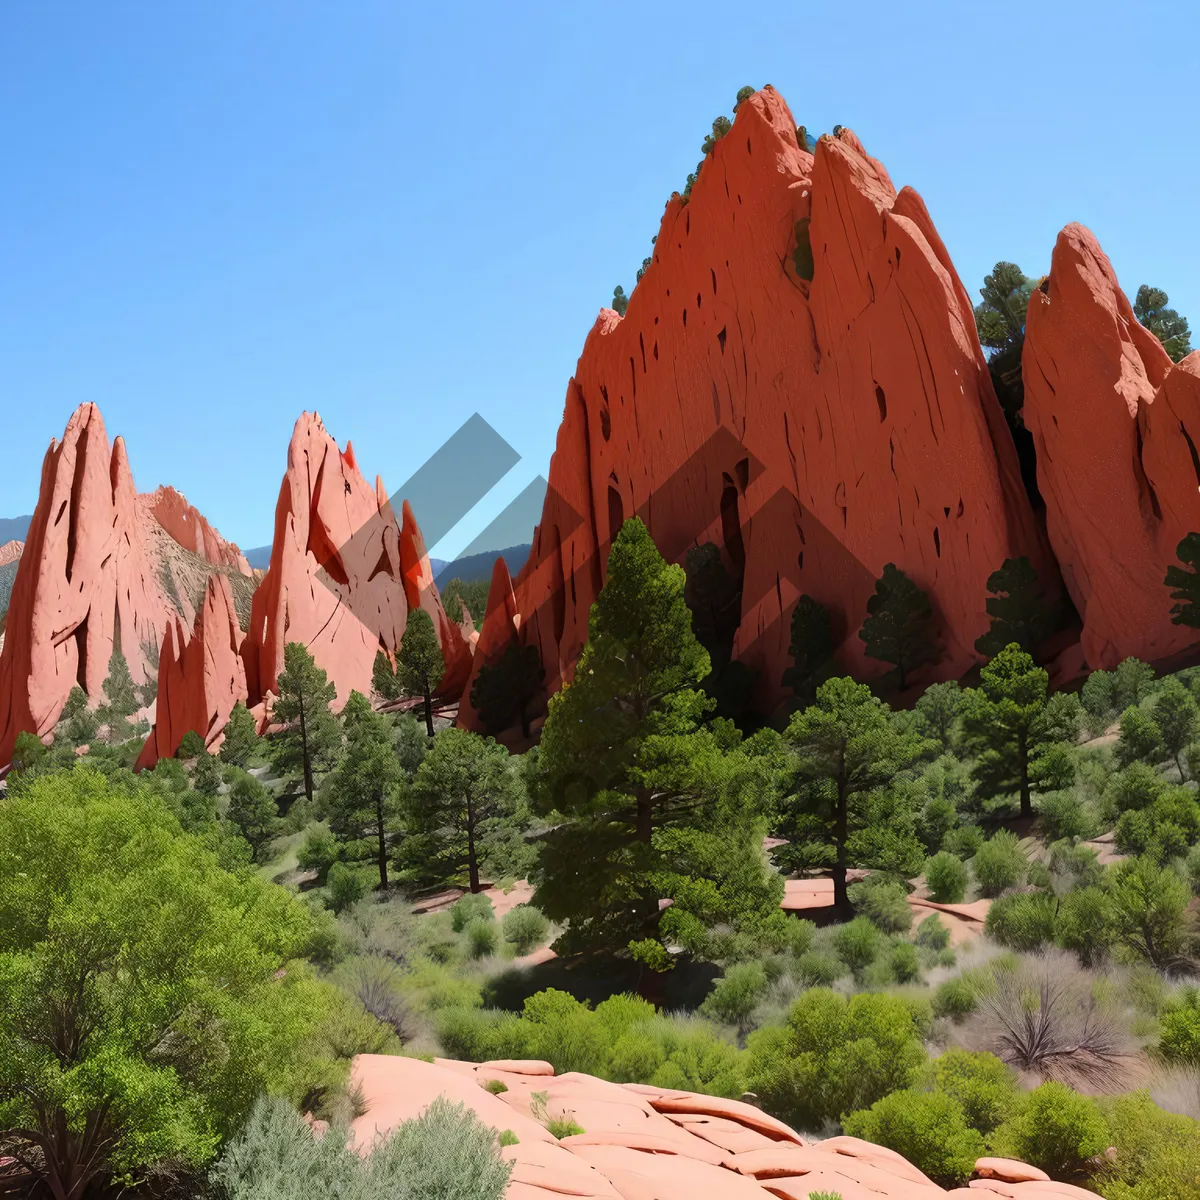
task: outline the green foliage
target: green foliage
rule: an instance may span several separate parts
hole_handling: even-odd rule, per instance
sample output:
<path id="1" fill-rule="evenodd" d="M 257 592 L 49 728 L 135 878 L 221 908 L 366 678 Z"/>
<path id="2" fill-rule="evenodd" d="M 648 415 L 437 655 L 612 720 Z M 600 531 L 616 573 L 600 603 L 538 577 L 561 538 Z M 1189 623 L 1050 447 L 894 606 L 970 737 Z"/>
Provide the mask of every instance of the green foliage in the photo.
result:
<path id="1" fill-rule="evenodd" d="M 939 903 L 960 903 L 964 898 L 968 881 L 968 872 L 966 867 L 958 857 L 948 852 L 943 851 L 928 859 L 925 868 L 925 879 L 932 899 Z"/>
<path id="2" fill-rule="evenodd" d="M 958 1020 L 970 1015 L 978 1006 L 979 992 L 966 977 L 958 976 L 944 981 L 937 987 L 932 1002 L 933 1013 L 937 1016 Z"/>
<path id="3" fill-rule="evenodd" d="M 261 741 L 257 733 L 257 727 L 254 717 L 240 699 L 235 705 L 224 730 L 224 736 L 219 753 L 222 762 L 245 769 L 261 751 Z"/>
<path id="4" fill-rule="evenodd" d="M 1154 682 L 1154 668 L 1131 657 L 1122 661 L 1113 673 L 1099 670 L 1091 672 L 1081 689 L 1082 701 L 1093 734 L 1102 732 L 1112 720 L 1131 706 L 1137 705 L 1149 694 Z"/>
<path id="5" fill-rule="evenodd" d="M 193 786 L 198 793 L 211 798 L 216 797 L 224 780 L 220 759 L 216 756 L 205 752 L 198 757 L 193 776 Z"/>
<path id="6" fill-rule="evenodd" d="M 175 757 L 182 759 L 194 759 L 205 753 L 206 749 L 203 738 L 194 730 L 188 730 L 183 736 L 179 744 Z"/>
<path id="7" fill-rule="evenodd" d="M 490 896 L 480 893 L 468 893 L 459 899 L 450 909 L 452 929 L 456 932 L 463 932 L 472 921 L 481 920 L 490 922 L 494 920 L 494 909 Z"/>
<path id="8" fill-rule="evenodd" d="M 956 743 L 959 722 L 964 708 L 965 698 L 963 691 L 955 680 L 930 685 L 916 702 L 915 709 L 920 719 L 920 727 L 923 734 L 936 741 L 943 751 L 951 751 Z"/>
<path id="9" fill-rule="evenodd" d="M 1151 714 L 1138 706 L 1131 706 L 1122 713 L 1120 724 L 1120 735 L 1115 754 L 1119 767 L 1124 768 L 1138 761 L 1155 764 L 1163 753 L 1163 738 L 1161 729 Z"/>
<path id="10" fill-rule="evenodd" d="M 247 773 L 238 771 L 232 781 L 229 794 L 228 817 L 251 847 L 254 862 L 262 862 L 268 857 L 271 844 L 280 831 L 281 823 L 273 794 L 260 781 Z"/>
<path id="11" fill-rule="evenodd" d="M 329 681 L 325 670 L 317 666 L 312 656 L 300 642 L 288 642 L 284 650 L 284 669 L 278 676 L 279 694 L 273 709 L 273 719 L 286 727 L 272 739 L 276 769 L 282 772 L 301 771 L 306 798 L 312 803 L 314 795 L 314 773 L 332 768 L 340 745 L 340 732 L 329 707 L 336 696 L 335 686 Z"/>
<path id="12" fill-rule="evenodd" d="M 997 262 L 980 290 L 981 300 L 974 310 L 977 331 L 981 344 L 992 352 L 989 356 L 989 366 L 1001 404 L 1010 420 L 1014 421 L 1023 404 L 1023 390 L 1020 373 L 1026 314 L 1029 300 L 1036 282 L 1025 276 L 1017 265 L 1009 262 Z"/>
<path id="13" fill-rule="evenodd" d="M 55 742 L 60 738 L 74 746 L 89 744 L 95 738 L 99 724 L 96 714 L 89 709 L 87 695 L 77 683 L 70 689 L 55 731 Z"/>
<path id="14" fill-rule="evenodd" d="M 407 836 L 401 853 L 408 878 L 426 885 L 463 884 L 476 893 L 482 888 L 482 872 L 490 865 L 499 866 L 501 875 L 524 875 L 529 858 L 521 834 L 527 821 L 525 793 L 508 751 L 495 741 L 461 729 L 449 728 L 439 732 L 421 763 L 407 796 Z"/>
<path id="15" fill-rule="evenodd" d="M 397 685 L 402 695 L 423 698 L 428 737 L 434 736 L 432 718 L 432 696 L 442 679 L 445 668 L 441 647 L 430 616 L 423 608 L 416 608 L 409 611 L 406 626 L 396 658 L 396 675 Z"/>
<path id="16" fill-rule="evenodd" d="M 545 675 L 537 647 L 533 645 L 522 646 L 512 641 L 495 663 L 481 665 L 471 689 L 471 703 L 489 733 L 498 734 L 518 723 L 525 738 L 530 736 L 530 705 L 543 688 Z"/>
<path id="17" fill-rule="evenodd" d="M 1174 603 L 1171 609 L 1171 623 L 1192 628 L 1200 628 L 1200 534 L 1193 532 L 1186 535 L 1178 545 L 1176 554 L 1183 566 L 1169 565 L 1164 580 L 1165 585 L 1172 589 L 1170 598 Z"/>
<path id="18" fill-rule="evenodd" d="M 741 590 L 738 582 L 724 564 L 720 549 L 712 543 L 704 543 L 689 550 L 685 562 L 685 600 L 692 615 L 692 628 L 697 640 L 709 654 L 711 671 L 703 682 L 704 691 L 714 699 L 713 716 L 743 722 L 747 715 L 754 675 L 743 663 L 732 658 L 734 641 L 741 618 Z"/>
<path id="19" fill-rule="evenodd" d="M 1007 889 L 1016 886 L 1022 879 L 1028 867 L 1027 857 L 1017 837 L 1008 830 L 1000 830 L 981 846 L 971 861 L 971 869 L 981 894 L 986 897 L 995 897 Z"/>
<path id="20" fill-rule="evenodd" d="M 1041 892 L 1028 893 L 1014 893 L 995 900 L 989 909 L 985 925 L 986 934 L 999 944 L 1018 951 L 1035 951 L 1054 939 L 1057 902 L 1054 896 Z"/>
<path id="21" fill-rule="evenodd" d="M 748 1041 L 748 1085 L 771 1112 L 798 1128 L 812 1130 L 845 1113 L 870 1106 L 888 1093 L 910 1086 L 926 1060 L 921 1038 L 927 1029 L 928 1012 L 923 1013 L 898 997 L 864 992 L 849 999 L 823 988 L 815 988 L 803 994 L 791 1008 L 785 1028 L 768 1027 L 751 1034 Z"/>
<path id="22" fill-rule="evenodd" d="M 1041 826 L 1047 837 L 1055 842 L 1061 839 L 1086 839 L 1099 832 L 1095 817 L 1081 798 L 1072 791 L 1056 791 L 1040 796 L 1038 809 Z"/>
<path id="23" fill-rule="evenodd" d="M 1096 1101 L 1076 1093 L 1064 1084 L 1047 1081 L 1029 1094 L 1016 1114 L 997 1129 L 994 1141 L 1000 1152 L 1040 1168 L 1056 1179 L 1084 1173 L 1090 1160 L 1103 1152 L 1108 1146 L 1109 1128 Z"/>
<path id="24" fill-rule="evenodd" d="M 744 1029 L 749 1026 L 751 1015 L 766 993 L 768 986 L 768 979 L 765 967 L 760 961 L 732 965 L 716 983 L 701 1007 L 701 1013 L 714 1019 Z"/>
<path id="25" fill-rule="evenodd" d="M 1167 307 L 1169 300 L 1167 293 L 1158 288 L 1141 284 L 1136 295 L 1133 307 L 1135 315 L 1140 323 L 1157 337 L 1173 362 L 1178 362 L 1191 352 L 1189 322 L 1174 310 Z"/>
<path id="26" fill-rule="evenodd" d="M 133 1173 L 164 1158 L 195 1167 L 205 1162 L 241 1119 L 262 1087 L 302 1086 L 305 1057 L 316 1012 L 326 1007 L 329 990 L 293 964 L 282 979 L 276 974 L 304 951 L 314 927 L 304 907 L 251 873 L 225 871 L 201 839 L 183 833 L 155 791 L 130 780 L 108 780 L 86 767 L 37 779 L 24 794 L 0 803 L 0 1081 L 0 1124 L 19 1153 L 44 1157 L 63 1194 L 108 1173 Z"/>
<path id="27" fill-rule="evenodd" d="M 933 639 L 933 614 L 928 595 L 892 563 L 885 566 L 867 606 L 868 616 L 858 634 L 869 656 L 896 666 L 898 686 L 903 692 L 912 671 L 936 659 L 936 651 Z"/>
<path id="28" fill-rule="evenodd" d="M 363 899 L 371 889 L 373 876 L 370 870 L 348 864 L 337 860 L 328 869 L 326 883 L 329 899 L 329 904 L 335 913 L 344 912 Z"/>
<path id="29" fill-rule="evenodd" d="M 1116 943 L 1134 957 L 1163 970 L 1174 968 L 1184 957 L 1186 945 L 1185 913 L 1190 896 L 1188 886 L 1171 868 L 1161 868 L 1147 858 L 1135 858 L 1115 865 L 1109 872 L 1109 885 L 1114 911 L 1114 931 Z"/>
<path id="30" fill-rule="evenodd" d="M 505 940 L 513 944 L 519 956 L 527 955 L 542 945 L 549 933 L 550 923 L 540 910 L 530 904 L 524 904 L 515 907 L 503 916 L 502 925 Z"/>
<path id="31" fill-rule="evenodd" d="M 1181 1200 L 1196 1200 L 1200 1195 L 1200 1123 L 1189 1117 L 1161 1111 L 1144 1090 L 1119 1097 L 1104 1106 L 1116 1159 L 1101 1172 L 1101 1193 L 1111 1200 L 1161 1200 L 1167 1196 Z"/>
<path id="32" fill-rule="evenodd" d="M 1182 753 L 1196 738 L 1200 723 L 1200 708 L 1189 689 L 1176 677 L 1169 677 L 1163 683 L 1154 704 L 1153 716 L 1160 732 L 1163 750 L 1176 764 L 1181 780 L 1185 778 Z"/>
<path id="33" fill-rule="evenodd" d="M 129 740 L 135 732 L 129 719 L 140 707 L 134 683 L 126 660 L 120 649 L 114 648 L 108 667 L 108 675 L 103 684 L 104 700 L 97 710 L 97 716 L 100 722 L 108 727 L 107 741 L 116 744 Z"/>
<path id="34" fill-rule="evenodd" d="M 831 865 L 837 905 L 847 905 L 846 870 L 850 865 L 886 868 L 904 876 L 914 874 L 924 856 L 915 834 L 913 812 L 879 792 L 917 759 L 924 747 L 920 739 L 894 723 L 886 706 L 864 686 L 846 678 L 833 678 L 820 686 L 815 705 L 791 716 L 786 735 L 794 750 L 797 791 L 782 804 L 784 820 L 781 832 L 790 843 L 778 857 L 792 866 Z"/>
<path id="35" fill-rule="evenodd" d="M 953 1049 L 947 1051 L 931 1062 L 925 1080 L 926 1086 L 950 1097 L 960 1104 L 970 1127 L 986 1135 L 1012 1116 L 1019 1107 L 1022 1097 L 1015 1073 L 998 1058 L 988 1053 Z"/>
<path id="36" fill-rule="evenodd" d="M 327 808 L 329 828 L 341 844 L 359 843 L 373 855 L 379 888 L 386 890 L 389 884 L 388 860 L 400 837 L 400 791 L 404 776 L 393 746 L 392 731 L 387 718 L 372 711 L 370 700 L 353 690 L 344 708 L 342 716 L 345 739 L 344 754 L 325 782 L 322 792 Z"/>
<path id="37" fill-rule="evenodd" d="M 979 1132 L 969 1126 L 962 1105 L 947 1094 L 907 1089 L 891 1093 L 876 1102 L 870 1109 L 850 1114 L 843 1121 L 844 1131 L 848 1134 L 895 1150 L 935 1182 L 948 1187 L 965 1183 L 972 1175 L 975 1162 L 985 1151 L 984 1139 Z"/>
<path id="38" fill-rule="evenodd" d="M 478 959 L 488 957 L 495 953 L 499 942 L 499 931 L 495 922 L 476 919 L 470 922 L 464 930 L 466 936 L 469 956 L 473 959 Z"/>
<path id="39" fill-rule="evenodd" d="M 614 289 L 611 305 L 612 309 L 622 316 L 624 316 L 628 305 L 628 299 L 622 286 L 618 285 Z"/>
<path id="40" fill-rule="evenodd" d="M 913 912 L 907 903 L 908 887 L 899 881 L 879 876 L 872 876 L 848 888 L 848 894 L 856 912 L 870 920 L 878 928 L 888 934 L 899 934 L 907 932 L 911 926 Z"/>
<path id="41" fill-rule="evenodd" d="M 1161 1028 L 1158 1051 L 1166 1061 L 1200 1067 L 1200 991 L 1195 987 L 1187 987 L 1171 1003 L 1161 1018 Z"/>
<path id="42" fill-rule="evenodd" d="M 950 932 L 942 922 L 935 912 L 924 919 L 918 927 L 914 937 L 914 942 L 917 946 L 928 949 L 938 951 L 948 948 L 950 941 Z"/>
<path id="43" fill-rule="evenodd" d="M 1054 935 L 1058 945 L 1077 954 L 1084 966 L 1094 966 L 1100 963 L 1111 949 L 1115 935 L 1113 904 L 1108 892 L 1097 886 L 1084 886 L 1070 891 L 1060 900 L 1055 922 Z"/>
<path id="44" fill-rule="evenodd" d="M 490 588 L 489 582 L 485 578 L 468 582 L 456 577 L 449 581 L 441 593 L 443 607 L 449 617 L 456 622 L 462 623 L 464 605 L 471 616 L 476 629 L 480 629 L 486 614 Z"/>
<path id="45" fill-rule="evenodd" d="M 784 672 L 783 685 L 791 689 L 798 703 L 805 706 L 814 703 L 817 688 L 826 680 L 832 668 L 832 657 L 835 646 L 829 610 L 806 593 L 800 597 L 792 613 L 789 652 L 791 664 Z"/>
<path id="46" fill-rule="evenodd" d="M 346 1130 L 336 1127 L 318 1140 L 309 1126 L 291 1106 L 279 1100 L 259 1100 L 245 1128 L 229 1146 L 216 1171 L 216 1182 L 227 1200 L 302 1200 L 310 1196 L 336 1197 L 340 1200 L 374 1200 L 385 1195 L 391 1200 L 501 1200 L 507 1189 L 513 1165 L 500 1157 L 497 1134 L 464 1105 L 456 1105 L 439 1096 L 416 1118 L 402 1123 L 391 1136 L 378 1143 L 369 1155 L 362 1155 L 348 1142 Z"/>
<path id="47" fill-rule="evenodd" d="M 1031 655 L 1050 630 L 1050 613 L 1038 581 L 1037 574 L 1027 556 L 1006 559 L 1000 569 L 989 575 L 987 586 L 990 593 L 985 605 L 991 624 L 988 632 L 975 642 L 976 651 L 988 657 L 994 657 L 1012 643 Z"/>
<path id="48" fill-rule="evenodd" d="M 388 653 L 381 649 L 376 654 L 373 665 L 372 676 L 372 692 L 385 701 L 399 699 L 402 694 L 400 685 L 397 679 L 394 661 Z"/>
<path id="49" fill-rule="evenodd" d="M 965 861 L 972 859 L 984 844 L 986 840 L 982 829 L 976 825 L 965 825 L 951 829 L 942 840 L 942 848 L 948 852 Z"/>
<path id="50" fill-rule="evenodd" d="M 320 886 L 325 884 L 329 870 L 339 857 L 339 847 L 336 839 L 327 827 L 318 826 L 308 832 L 297 853 L 299 867 L 304 870 L 316 872 L 316 881 Z"/>

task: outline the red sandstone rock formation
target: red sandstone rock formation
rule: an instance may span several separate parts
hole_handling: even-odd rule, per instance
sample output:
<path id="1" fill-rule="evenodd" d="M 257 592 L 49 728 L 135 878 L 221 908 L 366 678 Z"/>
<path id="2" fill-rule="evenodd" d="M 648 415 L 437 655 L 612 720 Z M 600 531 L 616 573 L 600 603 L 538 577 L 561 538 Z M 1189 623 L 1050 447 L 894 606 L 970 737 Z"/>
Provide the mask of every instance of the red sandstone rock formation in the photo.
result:
<path id="1" fill-rule="evenodd" d="M 477 732 L 483 732 L 482 724 L 470 701 L 471 688 L 481 667 L 494 665 L 503 655 L 510 645 L 517 641 L 520 619 L 513 587 L 507 566 L 503 557 L 498 557 L 494 564 L 485 613 L 467 683 L 460 702 L 457 722 L 460 727 Z"/>
<path id="2" fill-rule="evenodd" d="M 146 499 L 154 519 L 182 547 L 200 555 L 211 564 L 229 566 L 248 576 L 252 573 L 249 565 L 236 545 L 225 541 L 196 509 L 188 503 L 187 499 L 173 488 L 163 486 Z"/>
<path id="3" fill-rule="evenodd" d="M 0 546 L 0 567 L 16 561 L 21 557 L 23 552 L 25 543 L 17 540 L 12 540 Z"/>
<path id="4" fill-rule="evenodd" d="M 175 544 L 154 519 L 154 506 L 137 495 L 121 437 L 110 444 L 99 409 L 86 403 L 71 416 L 61 441 L 52 441 L 44 460 L 40 492 L 14 583 L 0 662 L 0 765 L 7 763 L 18 732 L 30 731 L 43 735 L 52 730 L 71 687 L 79 683 L 93 700 L 100 697 L 115 644 L 119 643 L 135 682 L 144 683 L 152 670 L 148 663 L 169 625 L 181 612 L 190 621 L 190 602 L 187 595 L 165 596 L 160 580 L 179 578 L 165 548 Z M 225 566 L 229 548 L 204 521 L 207 549 L 224 548 L 214 566 Z"/>
<path id="5" fill-rule="evenodd" d="M 191 637 L 180 619 L 172 621 L 161 649 L 154 726 L 137 760 L 137 769 L 153 767 L 160 758 L 173 757 L 188 730 L 196 731 L 210 748 L 219 743 L 235 704 L 247 696 L 245 672 L 240 653 L 242 638 L 229 581 L 224 575 L 211 574 Z"/>
<path id="6" fill-rule="evenodd" d="M 469 670 L 469 648 L 458 627 L 448 620 L 433 582 L 423 540 L 406 503 L 403 532 L 399 527 L 380 479 L 373 489 L 364 481 L 349 443 L 343 453 L 315 414 L 304 413 L 295 425 L 278 502 L 270 566 L 253 599 L 250 632 L 242 647 L 250 702 L 256 704 L 275 688 L 286 642 L 303 642 L 337 688 L 338 704 L 344 703 L 353 689 L 369 695 L 374 658 L 379 649 L 394 653 L 402 637 L 409 608 L 418 604 L 431 614 L 448 661 L 447 684 L 456 671 L 460 688 Z"/>
<path id="7" fill-rule="evenodd" d="M 1047 504 L 1047 530 L 1068 589 L 1083 620 L 1082 649 L 1091 668 L 1111 668 L 1130 654 L 1149 661 L 1173 653 L 1196 641 L 1196 632 L 1170 624 L 1170 597 L 1162 581 L 1182 536 L 1200 528 L 1200 354 L 1174 367 L 1159 341 L 1137 322 L 1107 258 L 1088 229 L 1074 223 L 1059 234 L 1048 280 L 1034 293 L 1029 306 L 1023 362 L 1025 393 L 1024 419 L 1036 442 L 1039 488 Z"/>
<path id="8" fill-rule="evenodd" d="M 549 682 L 569 671 L 585 640 L 589 608 L 601 585 L 609 540 L 627 516 L 642 515 L 664 555 L 676 560 L 701 540 L 724 546 L 729 567 L 743 577 L 743 618 L 734 653 L 759 671 L 762 701 L 779 698 L 793 603 L 805 591 L 834 610 L 842 642 L 837 656 L 844 667 L 866 677 L 887 669 L 864 656 L 857 635 L 876 576 L 893 561 L 930 593 L 939 617 L 943 657 L 918 683 L 960 675 L 979 660 L 972 643 L 986 628 L 986 579 L 1007 556 L 1027 554 L 1053 590 L 1059 582 L 1019 479 L 1016 457 L 976 337 L 971 305 L 920 197 L 909 188 L 897 193 L 886 172 L 849 131 L 821 138 L 814 157 L 798 147 L 794 120 L 783 100 L 769 87 L 740 105 L 733 128 L 709 156 L 686 204 L 677 195 L 667 204 L 651 264 L 622 317 L 604 309 L 591 332 L 568 390 L 543 514 L 529 561 L 515 583 L 524 636 L 539 645 Z M 812 251 L 812 279 L 801 279 L 791 260 L 805 220 Z"/>

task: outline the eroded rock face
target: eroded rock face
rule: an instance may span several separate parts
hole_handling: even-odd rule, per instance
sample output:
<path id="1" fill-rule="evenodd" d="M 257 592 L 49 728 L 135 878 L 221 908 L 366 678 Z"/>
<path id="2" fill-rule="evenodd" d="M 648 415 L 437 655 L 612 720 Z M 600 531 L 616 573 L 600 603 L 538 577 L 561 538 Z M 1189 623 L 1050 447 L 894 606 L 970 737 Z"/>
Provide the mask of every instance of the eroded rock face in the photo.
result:
<path id="1" fill-rule="evenodd" d="M 182 547 L 200 555 L 210 563 L 232 567 L 248 577 L 251 573 L 249 565 L 236 545 L 225 541 L 200 513 L 174 487 L 160 487 L 146 499 L 155 521 Z"/>
<path id="2" fill-rule="evenodd" d="M 686 205 L 676 196 L 666 207 L 651 266 L 630 299 L 626 316 L 602 310 L 570 381 L 543 513 L 529 561 L 515 582 L 523 636 L 539 646 L 550 684 L 569 673 L 586 637 L 589 608 L 603 582 L 608 543 L 629 515 L 642 515 L 664 556 L 677 561 L 699 541 L 723 546 L 728 567 L 743 579 L 743 617 L 734 653 L 760 672 L 760 702 L 779 699 L 794 600 L 806 591 L 835 612 L 841 666 L 865 678 L 888 668 L 865 657 L 857 633 L 882 566 L 893 561 L 931 595 L 942 631 L 942 658 L 916 683 L 959 676 L 978 661 L 973 642 L 986 628 L 986 579 L 1008 556 L 1028 555 L 1053 593 L 1060 584 L 1021 484 L 1016 457 L 975 333 L 971 305 L 919 195 L 907 188 L 897 193 L 884 169 L 849 131 L 821 138 L 814 157 L 798 147 L 793 115 L 770 87 L 741 104 L 732 130 L 708 157 Z M 801 278 L 792 257 L 806 231 L 812 254 L 811 279 Z"/>
<path id="3" fill-rule="evenodd" d="M 229 581 L 223 574 L 211 575 L 191 635 L 179 618 L 170 623 L 160 654 L 157 694 L 153 728 L 137 760 L 137 769 L 152 768 L 159 759 L 174 756 L 186 732 L 194 729 L 211 749 L 217 747 L 236 702 L 247 699 L 245 671 L 240 652 L 242 638 Z"/>
<path id="4" fill-rule="evenodd" d="M 493 666 L 518 639 L 520 618 L 512 583 L 505 560 L 501 557 L 494 563 L 485 612 L 471 667 L 470 675 L 459 706 L 458 726 L 477 732 L 483 732 L 483 726 L 470 701 L 470 691 L 482 666 Z"/>
<path id="5" fill-rule="evenodd" d="M 6 565 L 16 561 L 21 557 L 23 552 L 25 543 L 18 540 L 12 540 L 0 546 L 0 566 Z"/>
<path id="6" fill-rule="evenodd" d="M 338 704 L 344 704 L 353 689 L 369 695 L 374 657 L 381 648 L 393 655 L 402 638 L 410 606 L 421 605 L 431 614 L 449 664 L 455 664 L 460 688 L 469 670 L 470 648 L 458 626 L 449 621 L 441 605 L 419 529 L 406 503 L 402 532 L 379 479 L 373 488 L 362 479 L 351 444 L 342 452 L 317 415 L 306 413 L 297 421 L 288 451 L 288 466 L 280 488 L 270 566 L 254 596 L 249 633 L 242 647 L 250 702 L 255 705 L 276 688 L 286 642 L 303 642 L 337 688 Z"/>
<path id="7" fill-rule="evenodd" d="M 1174 367 L 1159 341 L 1137 322 L 1108 260 L 1091 232 L 1075 223 L 1058 235 L 1049 277 L 1029 302 L 1022 370 L 1025 387 L 1024 419 L 1036 442 L 1039 488 L 1047 504 L 1047 530 L 1067 587 L 1083 621 L 1082 648 L 1090 668 L 1111 668 L 1130 654 L 1149 661 L 1174 653 L 1195 641 L 1196 632 L 1170 624 L 1170 599 L 1162 580 L 1183 535 L 1200 528 L 1200 355 L 1193 355 Z"/>

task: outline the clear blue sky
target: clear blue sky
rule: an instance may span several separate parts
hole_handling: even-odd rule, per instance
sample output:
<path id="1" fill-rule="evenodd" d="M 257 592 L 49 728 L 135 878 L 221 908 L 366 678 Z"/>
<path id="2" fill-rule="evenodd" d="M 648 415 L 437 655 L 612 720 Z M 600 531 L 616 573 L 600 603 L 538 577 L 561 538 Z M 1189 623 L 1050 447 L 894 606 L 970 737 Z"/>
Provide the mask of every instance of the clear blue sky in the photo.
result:
<path id="1" fill-rule="evenodd" d="M 32 510 L 44 448 L 79 402 L 98 401 L 111 434 L 125 434 L 139 489 L 171 482 L 243 547 L 268 542 L 288 438 L 298 413 L 316 408 L 340 442 L 353 438 L 362 467 L 395 488 L 476 409 L 523 455 L 489 504 L 442 543 L 443 556 L 464 547 L 501 505 L 547 467 L 570 373 L 597 311 L 620 282 L 629 290 L 669 194 L 696 164 L 702 138 L 742 84 L 775 84 L 810 131 L 850 125 L 895 178 L 920 190 L 970 290 L 999 257 L 1043 273 L 1060 226 L 1079 219 L 1096 231 L 1128 291 L 1152 281 L 1200 327 L 1200 158 L 1195 149 L 1198 8 L 1191 4 L 868 2 L 749 4 L 434 4 L 386 0 L 6 1 L 0 7 L 0 516 Z"/>

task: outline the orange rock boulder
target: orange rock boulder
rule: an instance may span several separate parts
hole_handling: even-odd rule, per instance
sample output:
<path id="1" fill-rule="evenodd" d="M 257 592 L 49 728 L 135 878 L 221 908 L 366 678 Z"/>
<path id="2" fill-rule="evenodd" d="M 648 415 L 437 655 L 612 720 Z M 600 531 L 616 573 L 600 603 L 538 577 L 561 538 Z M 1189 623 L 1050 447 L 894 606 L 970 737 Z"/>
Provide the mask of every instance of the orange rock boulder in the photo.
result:
<path id="1" fill-rule="evenodd" d="M 1200 354 L 1174 366 L 1158 340 L 1137 322 L 1108 260 L 1091 232 L 1075 223 L 1059 234 L 1049 276 L 1030 300 L 1023 357 L 1024 419 L 1036 442 L 1039 488 L 1047 504 L 1047 530 L 1067 588 L 1083 620 L 1082 648 L 1089 667 L 1108 669 L 1131 654 L 1148 661 L 1175 653 L 1196 640 L 1196 632 L 1170 624 L 1170 598 L 1162 580 L 1182 537 L 1200 527 Z"/>
<path id="2" fill-rule="evenodd" d="M 760 704 L 780 698 L 794 600 L 807 592 L 833 610 L 842 667 L 867 677 L 887 668 L 865 657 L 857 636 L 876 577 L 892 561 L 932 595 L 942 640 L 940 661 L 917 682 L 959 676 L 979 660 L 972 645 L 988 626 L 983 604 L 988 576 L 1006 557 L 1027 554 L 1053 591 L 1058 578 L 1020 481 L 1015 453 L 976 338 L 971 305 L 919 195 L 900 191 L 849 130 L 820 138 L 814 157 L 798 145 L 794 117 L 769 87 L 739 106 L 734 126 L 709 155 L 686 204 L 676 195 L 666 207 L 650 267 L 632 295 L 625 316 L 602 310 L 570 381 L 543 513 L 529 561 L 515 582 L 523 637 L 539 647 L 551 686 L 569 673 L 586 637 L 589 608 L 602 584 L 608 544 L 627 516 L 642 515 L 663 554 L 678 562 L 692 545 L 709 540 L 722 548 L 728 569 L 742 581 L 742 618 L 734 653 L 760 673 Z"/>

